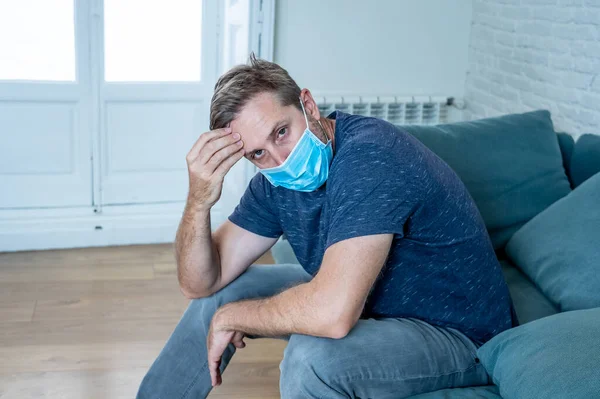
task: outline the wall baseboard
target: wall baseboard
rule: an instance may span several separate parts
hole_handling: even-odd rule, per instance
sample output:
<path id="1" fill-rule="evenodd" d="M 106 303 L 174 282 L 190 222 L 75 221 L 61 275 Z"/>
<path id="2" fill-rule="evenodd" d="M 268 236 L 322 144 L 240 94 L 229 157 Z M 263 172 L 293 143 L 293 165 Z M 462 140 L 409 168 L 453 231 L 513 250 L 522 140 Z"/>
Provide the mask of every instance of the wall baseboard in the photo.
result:
<path id="1" fill-rule="evenodd" d="M 56 209 L 9 211 L 5 210 L 0 213 L 0 252 L 108 246 L 163 243 L 173 242 L 182 215 L 184 203 L 169 204 L 105 206 L 100 214 L 94 214 L 91 208 Z M 211 211 L 211 227 L 214 229 L 224 221 L 223 213 L 218 209 Z"/>

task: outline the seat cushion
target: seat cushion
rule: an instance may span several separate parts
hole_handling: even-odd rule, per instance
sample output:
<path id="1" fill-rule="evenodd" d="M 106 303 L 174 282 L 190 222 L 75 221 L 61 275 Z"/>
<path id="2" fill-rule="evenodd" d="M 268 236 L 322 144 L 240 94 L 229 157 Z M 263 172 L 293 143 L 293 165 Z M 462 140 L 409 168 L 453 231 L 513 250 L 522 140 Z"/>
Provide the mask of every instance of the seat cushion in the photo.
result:
<path id="1" fill-rule="evenodd" d="M 506 253 L 511 259 L 561 311 L 575 310 L 600 307 L 600 172 L 586 181 L 569 194 L 535 217 L 513 235 L 506 248 Z"/>
<path id="2" fill-rule="evenodd" d="M 574 311 L 555 314 L 505 331 L 493 338 L 478 349 L 477 354 L 493 381 L 499 388 L 501 396 L 506 399 L 534 399 L 561 398 L 580 399 L 598 398 L 600 391 L 600 346 L 597 341 L 600 334 L 600 308 L 586 310 Z"/>
<path id="3" fill-rule="evenodd" d="M 524 324 L 537 319 L 555 314 L 558 312 L 550 300 L 544 296 L 540 290 L 533 284 L 529 278 L 525 275 L 508 260 L 500 260 L 502 270 L 509 289 L 512 301 L 520 324 Z"/>
<path id="4" fill-rule="evenodd" d="M 570 192 L 570 184 L 565 172 L 557 137 L 548 111 L 537 111 L 521 114 L 516 114 L 465 122 L 428 126 L 402 126 L 450 165 L 463 181 L 478 207 L 488 229 L 495 248 L 502 248 L 517 229 L 547 207 Z"/>

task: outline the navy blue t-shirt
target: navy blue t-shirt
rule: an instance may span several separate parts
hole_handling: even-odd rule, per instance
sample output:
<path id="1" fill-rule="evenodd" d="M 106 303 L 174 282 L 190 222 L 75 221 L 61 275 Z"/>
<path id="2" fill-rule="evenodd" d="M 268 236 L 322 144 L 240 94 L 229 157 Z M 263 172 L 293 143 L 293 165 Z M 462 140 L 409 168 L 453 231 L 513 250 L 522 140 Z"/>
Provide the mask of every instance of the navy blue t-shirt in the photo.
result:
<path id="1" fill-rule="evenodd" d="M 272 186 L 260 172 L 253 178 L 229 220 L 244 229 L 266 237 L 279 237 L 284 232 L 304 270 L 314 276 L 318 272 L 326 249 L 333 244 L 353 237 L 389 233 L 394 235 L 389 256 L 367 300 L 362 318 L 409 317 L 420 319 L 434 325 L 456 328 L 480 344 L 512 326 L 510 295 L 482 218 L 461 180 L 445 162 L 407 132 L 383 120 L 335 111 L 327 117 L 335 120 L 335 151 L 327 182 L 316 191 L 307 193 Z"/>

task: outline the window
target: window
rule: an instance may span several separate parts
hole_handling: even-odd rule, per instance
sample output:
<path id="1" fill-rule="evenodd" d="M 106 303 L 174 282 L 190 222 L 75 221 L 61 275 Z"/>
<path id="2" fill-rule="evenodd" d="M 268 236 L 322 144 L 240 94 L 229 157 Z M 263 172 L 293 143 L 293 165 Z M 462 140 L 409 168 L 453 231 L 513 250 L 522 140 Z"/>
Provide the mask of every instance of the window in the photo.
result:
<path id="1" fill-rule="evenodd" d="M 107 82 L 142 81 L 146 82 L 185 81 L 200 81 L 201 71 L 201 44 L 202 0 L 104 0 L 105 79 Z"/>
<path id="2" fill-rule="evenodd" d="M 7 1 L 0 1 L 0 80 L 32 80 L 55 81 L 75 81 L 76 77 L 75 66 L 74 0 L 21 0 Z"/>

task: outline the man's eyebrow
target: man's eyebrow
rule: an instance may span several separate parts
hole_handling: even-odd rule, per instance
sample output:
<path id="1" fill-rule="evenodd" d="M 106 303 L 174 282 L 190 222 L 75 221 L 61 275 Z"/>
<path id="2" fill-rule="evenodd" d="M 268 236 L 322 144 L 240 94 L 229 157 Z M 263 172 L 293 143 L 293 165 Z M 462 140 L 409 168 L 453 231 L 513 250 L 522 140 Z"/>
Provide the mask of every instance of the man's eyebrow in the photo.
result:
<path id="1" fill-rule="evenodd" d="M 273 127 L 270 134 L 269 134 L 268 138 L 272 138 L 277 131 L 278 127 L 287 121 L 284 119 L 283 119 L 276 122 Z M 255 149 L 251 150 L 245 152 L 249 155 L 260 149 L 259 147 L 258 149 Z"/>

